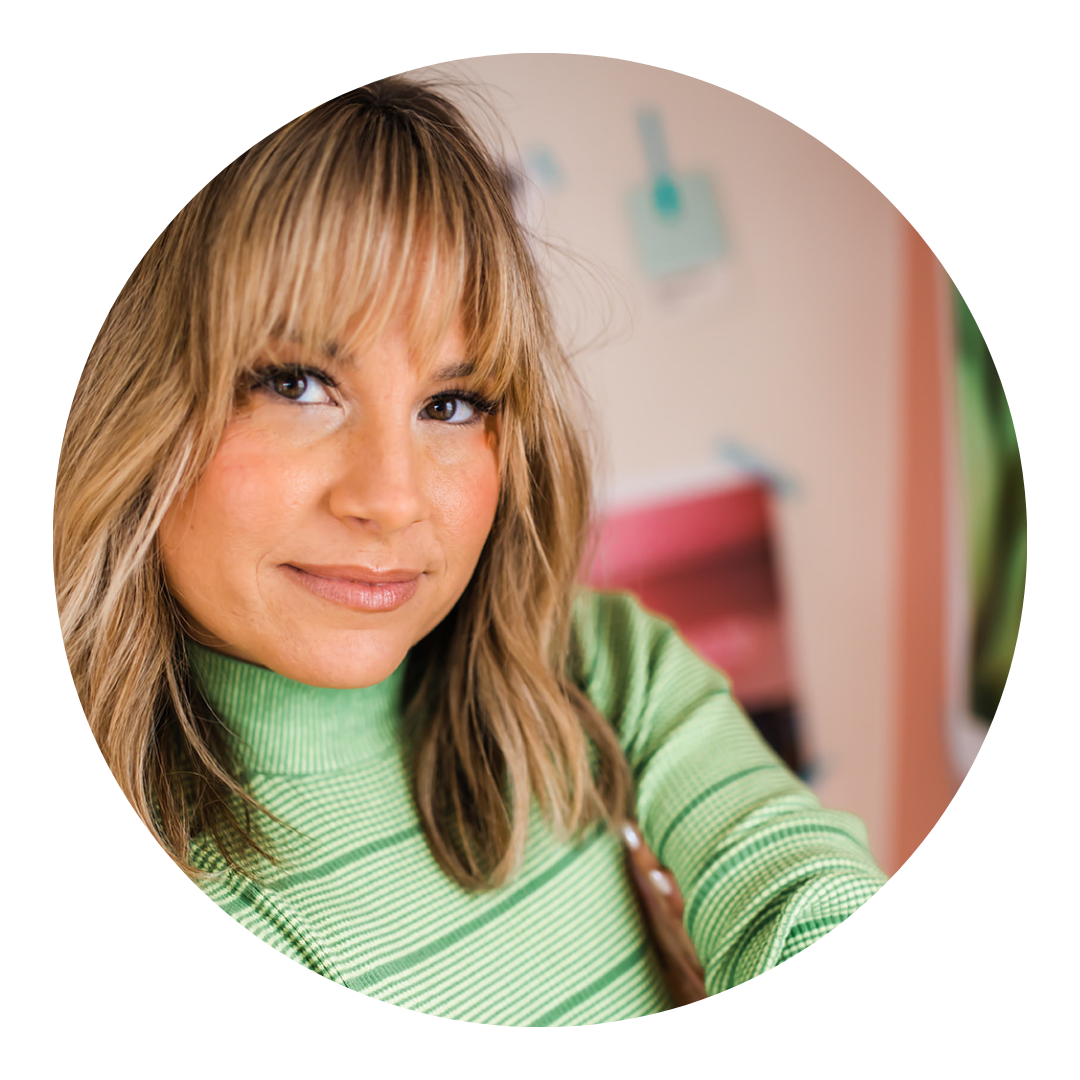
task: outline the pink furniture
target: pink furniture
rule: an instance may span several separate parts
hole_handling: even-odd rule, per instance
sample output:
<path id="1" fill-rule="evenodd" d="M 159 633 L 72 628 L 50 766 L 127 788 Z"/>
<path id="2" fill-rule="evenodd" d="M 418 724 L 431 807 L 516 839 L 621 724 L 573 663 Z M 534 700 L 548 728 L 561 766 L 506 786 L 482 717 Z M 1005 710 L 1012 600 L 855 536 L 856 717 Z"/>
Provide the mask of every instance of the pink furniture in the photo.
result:
<path id="1" fill-rule="evenodd" d="M 795 698 L 784 631 L 782 606 L 772 550 L 768 489 L 754 480 L 706 492 L 612 511 L 599 522 L 594 534 L 594 555 L 585 578 L 593 587 L 631 590 L 647 608 L 672 620 L 686 640 L 702 655 L 730 676 L 735 694 L 790 765 L 800 768 L 792 705 Z"/>

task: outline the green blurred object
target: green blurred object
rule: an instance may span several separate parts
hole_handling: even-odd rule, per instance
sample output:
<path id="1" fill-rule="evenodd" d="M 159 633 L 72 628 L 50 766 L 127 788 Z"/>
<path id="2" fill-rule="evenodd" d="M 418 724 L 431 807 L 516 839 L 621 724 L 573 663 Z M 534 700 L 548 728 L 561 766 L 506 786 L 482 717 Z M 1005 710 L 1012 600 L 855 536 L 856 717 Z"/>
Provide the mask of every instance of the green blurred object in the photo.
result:
<path id="1" fill-rule="evenodd" d="M 1019 629 L 1026 573 L 1027 536 L 1025 495 L 1018 444 L 1004 391 L 988 348 L 962 296 L 954 289 L 957 336 L 957 362 L 959 425 L 964 486 L 971 613 L 970 695 L 972 711 L 989 724 L 997 710 L 1013 655 Z"/>
<path id="2" fill-rule="evenodd" d="M 652 110 L 644 110 L 638 114 L 638 125 L 649 173 L 647 182 L 637 186 L 628 193 L 627 208 L 642 267 L 649 277 L 656 279 L 694 269 L 724 256 L 727 243 L 710 175 L 700 172 L 676 174 L 669 161 L 659 114 Z"/>

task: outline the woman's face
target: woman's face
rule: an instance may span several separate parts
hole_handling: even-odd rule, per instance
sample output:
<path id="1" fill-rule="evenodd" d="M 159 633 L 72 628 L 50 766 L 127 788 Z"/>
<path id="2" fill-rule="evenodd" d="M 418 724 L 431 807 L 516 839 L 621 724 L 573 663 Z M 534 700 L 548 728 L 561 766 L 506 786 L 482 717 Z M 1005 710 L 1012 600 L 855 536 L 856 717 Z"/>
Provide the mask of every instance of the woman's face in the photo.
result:
<path id="1" fill-rule="evenodd" d="M 227 427 L 215 456 L 192 492 L 169 508 L 159 536 L 169 588 L 191 621 L 196 638 L 222 652 L 311 685 L 339 688 L 369 686 L 391 675 L 410 649 L 447 615 L 468 584 L 490 530 L 498 502 L 497 419 L 492 406 L 471 391 L 462 328 L 457 323 L 442 342 L 432 362 L 420 362 L 400 327 L 355 356 L 332 346 L 316 355 L 282 344 L 264 362 Z"/>

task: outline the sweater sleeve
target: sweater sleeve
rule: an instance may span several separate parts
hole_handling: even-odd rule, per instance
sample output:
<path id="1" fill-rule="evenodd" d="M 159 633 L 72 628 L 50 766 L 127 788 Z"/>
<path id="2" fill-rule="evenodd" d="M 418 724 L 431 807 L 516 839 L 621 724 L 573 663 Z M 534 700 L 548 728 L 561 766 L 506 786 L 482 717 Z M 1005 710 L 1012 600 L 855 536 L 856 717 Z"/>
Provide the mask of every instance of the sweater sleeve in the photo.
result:
<path id="1" fill-rule="evenodd" d="M 583 593 L 577 605 L 576 629 L 588 696 L 615 726 L 635 778 L 637 818 L 647 844 L 674 875 L 685 900 L 684 923 L 705 970 L 707 991 L 714 994 L 762 973 L 814 942 L 862 905 L 887 880 L 869 852 L 865 826 L 849 813 L 825 809 L 770 749 L 730 694 L 727 678 L 693 653 L 669 623 L 648 614 L 630 596 Z"/>

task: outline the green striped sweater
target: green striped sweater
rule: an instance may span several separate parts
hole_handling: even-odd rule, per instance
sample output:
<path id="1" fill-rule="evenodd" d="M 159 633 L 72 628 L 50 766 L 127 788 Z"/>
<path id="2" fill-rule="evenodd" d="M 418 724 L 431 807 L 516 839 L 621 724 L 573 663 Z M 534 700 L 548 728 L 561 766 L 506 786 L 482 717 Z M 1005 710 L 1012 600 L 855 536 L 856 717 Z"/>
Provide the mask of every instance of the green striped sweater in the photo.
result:
<path id="1" fill-rule="evenodd" d="M 300 963 L 350 988 L 414 1010 L 471 1021 L 517 1025 L 574 1025 L 619 1020 L 671 1007 L 629 880 L 620 841 L 600 827 L 571 842 L 556 840 L 534 808 L 523 870 L 510 884 L 488 892 L 468 893 L 439 870 L 424 841 L 397 735 L 402 668 L 382 684 L 356 691 L 310 687 L 192 645 L 192 666 L 247 769 L 254 797 L 284 823 L 269 830 L 286 856 L 283 866 L 260 873 L 258 885 L 226 868 L 219 854 L 204 841 L 192 848 L 204 891 L 244 926 Z M 685 899 L 685 923 L 706 971 L 706 988 L 713 994 L 765 971 L 818 939 L 862 904 L 885 880 L 869 854 L 863 824 L 849 814 L 825 809 L 773 754 L 730 696 L 725 678 L 695 655 L 670 627 L 625 596 L 584 593 L 575 610 L 589 697 L 616 727 L 635 776 L 637 817 L 648 845 L 673 872 Z"/>

